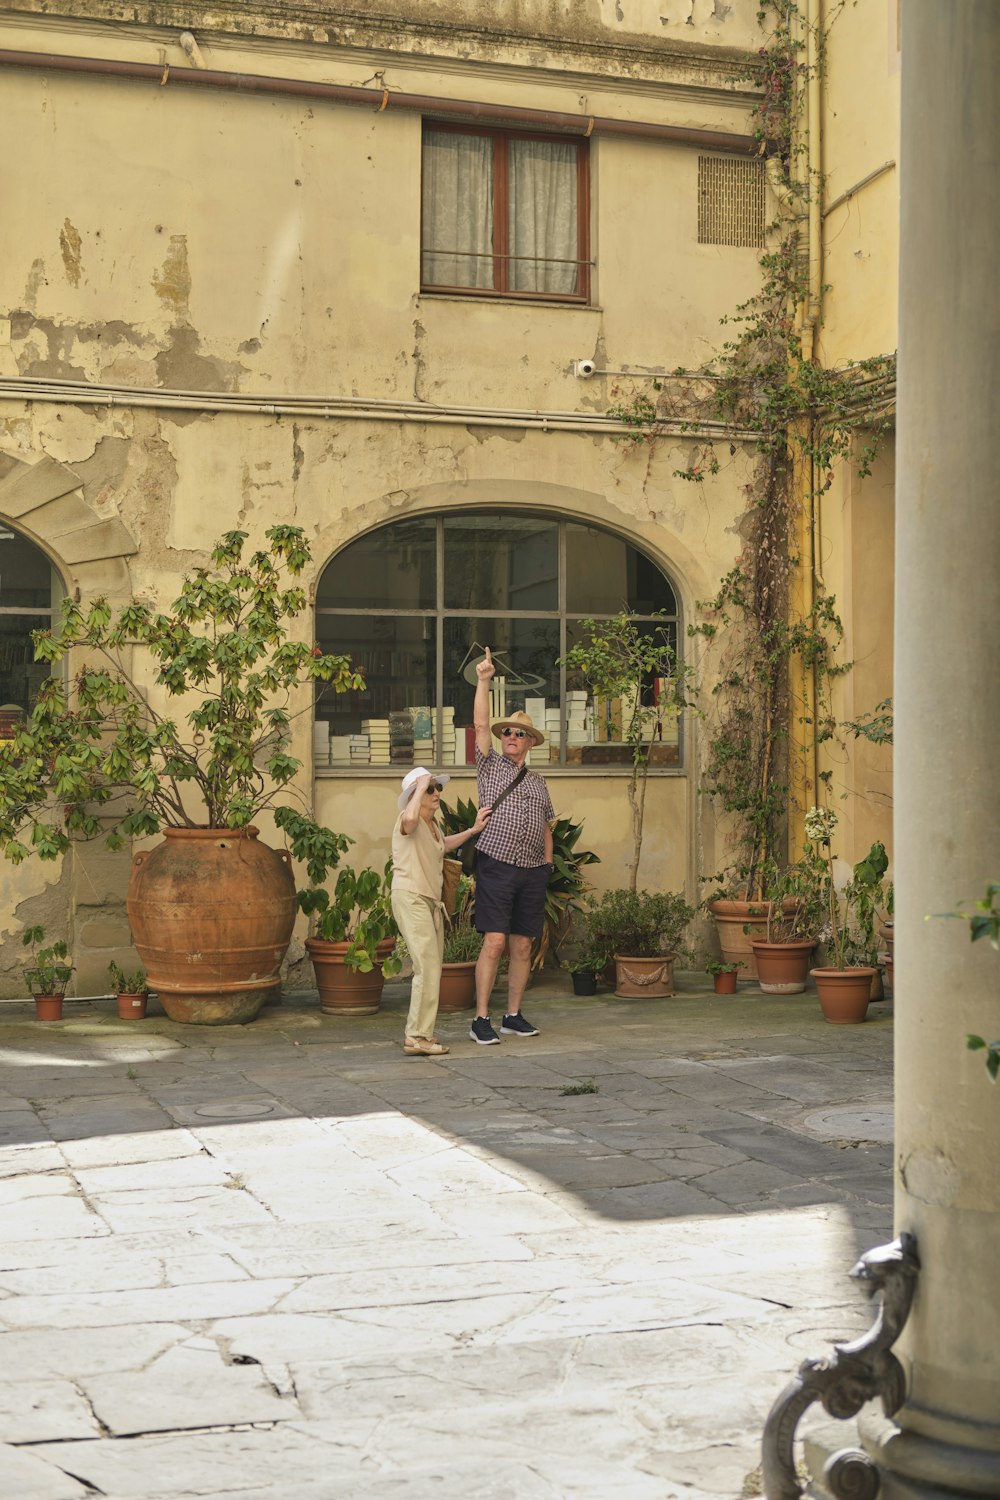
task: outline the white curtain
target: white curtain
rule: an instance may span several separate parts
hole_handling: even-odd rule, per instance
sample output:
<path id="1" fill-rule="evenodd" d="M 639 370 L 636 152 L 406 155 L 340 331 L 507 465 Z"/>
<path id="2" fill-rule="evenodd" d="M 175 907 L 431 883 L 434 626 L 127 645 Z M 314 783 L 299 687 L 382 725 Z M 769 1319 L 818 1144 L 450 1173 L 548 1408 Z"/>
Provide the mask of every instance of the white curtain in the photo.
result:
<path id="1" fill-rule="evenodd" d="M 578 255 L 577 148 L 575 143 L 510 139 L 509 148 L 509 254 L 513 257 L 536 257 L 540 259 L 512 259 L 509 263 L 509 283 L 511 290 L 572 294 L 579 290 L 579 266 L 557 262 L 575 262 Z"/>
<path id="2" fill-rule="evenodd" d="M 494 277 L 492 253 L 493 213 L 493 144 L 490 137 L 431 131 L 424 136 L 423 159 L 423 278 L 424 285 L 492 288 Z"/>

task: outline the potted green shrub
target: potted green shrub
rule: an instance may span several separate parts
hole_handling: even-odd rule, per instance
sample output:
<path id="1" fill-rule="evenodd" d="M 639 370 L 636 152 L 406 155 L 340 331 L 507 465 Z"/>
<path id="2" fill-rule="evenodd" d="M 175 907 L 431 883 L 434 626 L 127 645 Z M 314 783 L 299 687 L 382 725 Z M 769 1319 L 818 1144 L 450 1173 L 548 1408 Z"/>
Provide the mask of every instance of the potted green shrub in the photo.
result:
<path id="1" fill-rule="evenodd" d="M 40 925 L 28 926 L 22 936 L 22 946 L 31 948 L 30 963 L 23 971 L 25 981 L 34 1000 L 37 1019 L 43 1021 L 61 1020 L 65 990 L 74 969 L 68 961 L 68 944 L 61 939 L 44 946 L 46 930 Z"/>
<path id="2" fill-rule="evenodd" d="M 633 851 L 628 868 L 628 890 L 635 893 L 642 848 L 644 818 L 651 746 L 663 736 L 664 725 L 671 724 L 691 705 L 688 700 L 695 682 L 693 668 L 679 661 L 666 624 L 637 624 L 625 608 L 615 617 L 596 621 L 588 618 L 579 623 L 583 638 L 557 663 L 580 675 L 598 697 L 621 703 L 623 741 L 630 747 L 632 771 L 628 786 Z"/>
<path id="3" fill-rule="evenodd" d="M 310 917 L 311 933 L 305 945 L 313 964 L 322 1012 L 334 1016 L 363 1016 L 378 1012 L 385 978 L 400 971 L 402 961 L 394 952 L 399 932 L 391 912 L 391 861 L 381 873 L 369 867 L 357 872 L 349 867 L 341 868 L 332 890 L 326 884 L 312 883 L 297 892 L 298 906 Z"/>
<path id="4" fill-rule="evenodd" d="M 143 1019 L 146 1015 L 148 996 L 148 982 L 145 970 L 141 968 L 130 972 L 125 971 L 113 960 L 108 966 L 109 979 L 112 991 L 116 997 L 119 1020 Z"/>
<path id="5" fill-rule="evenodd" d="M 184 578 L 179 596 L 166 611 L 136 600 L 115 613 L 100 596 L 85 606 L 65 598 L 56 628 L 34 633 L 36 657 L 55 666 L 68 658 L 78 663 L 68 683 L 61 672 L 45 682 L 30 717 L 0 749 L 0 852 L 17 864 L 32 851 L 44 859 L 58 859 L 76 838 L 105 837 L 110 848 L 161 832 L 164 842 L 133 857 L 127 907 L 136 948 L 168 1015 L 177 1020 L 215 1023 L 251 1020 L 276 986 L 295 918 L 295 891 L 288 854 L 261 844 L 253 819 L 269 809 L 280 824 L 282 794 L 301 767 L 286 746 L 290 725 L 296 715 L 312 716 L 315 684 L 341 692 L 363 687 L 363 680 L 344 657 L 326 655 L 290 635 L 290 624 L 309 606 L 306 591 L 295 582 L 311 557 L 302 528 L 278 525 L 266 531 L 267 546 L 245 557 L 246 531 L 228 531 L 212 550 L 210 567 L 196 567 Z M 179 719 L 170 718 L 163 704 L 179 699 Z"/>
<path id="6" fill-rule="evenodd" d="M 705 971 L 713 980 L 715 994 L 726 995 L 735 994 L 737 990 L 738 971 L 743 967 L 742 963 L 721 961 L 709 959 L 705 965 Z"/>
<path id="7" fill-rule="evenodd" d="M 824 1019 L 833 1024 L 855 1024 L 865 1020 L 871 993 L 871 983 L 878 969 L 872 962 L 873 920 L 869 922 L 871 904 L 876 897 L 887 862 L 881 845 L 874 845 L 868 856 L 855 867 L 853 877 L 839 894 L 835 886 L 832 841 L 839 820 L 833 809 L 813 807 L 806 816 L 806 833 L 817 849 L 826 866 L 825 887 L 827 926 L 824 932 L 830 963 L 809 970 L 816 983 Z"/>
<path id="8" fill-rule="evenodd" d="M 475 969 L 482 943 L 482 936 L 474 926 L 475 877 L 463 876 L 459 883 L 456 907 L 452 915 L 445 921 L 443 966 L 439 995 L 439 1009 L 448 1012 L 462 1011 L 473 1007 L 475 1000 Z"/>
<path id="9" fill-rule="evenodd" d="M 798 862 L 782 870 L 769 872 L 765 888 L 765 923 L 763 933 L 751 933 L 751 946 L 760 988 L 767 993 L 783 995 L 797 994 L 805 991 L 810 959 L 826 915 L 826 862 L 810 843 Z"/>
<path id="10" fill-rule="evenodd" d="M 574 995 L 591 995 L 597 992 L 598 984 L 608 964 L 609 955 L 605 947 L 589 941 L 573 959 L 565 962 L 564 967 L 570 972 Z"/>
<path id="11" fill-rule="evenodd" d="M 607 892 L 586 914 L 587 933 L 595 946 L 614 956 L 616 970 L 615 993 L 619 998 L 666 997 L 673 995 L 673 965 L 688 927 L 695 914 L 694 910 L 680 894 L 615 889 Z"/>

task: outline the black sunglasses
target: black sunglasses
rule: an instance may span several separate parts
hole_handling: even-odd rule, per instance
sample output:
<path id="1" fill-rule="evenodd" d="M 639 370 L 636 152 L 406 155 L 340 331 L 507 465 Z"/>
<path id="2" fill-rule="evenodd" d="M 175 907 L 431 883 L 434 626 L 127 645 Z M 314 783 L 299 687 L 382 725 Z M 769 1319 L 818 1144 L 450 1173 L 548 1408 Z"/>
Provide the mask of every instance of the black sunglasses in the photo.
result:
<path id="1" fill-rule="evenodd" d="M 427 786 L 425 794 L 436 792 L 443 792 L 443 787 L 442 783 L 436 781 L 432 781 Z"/>
<path id="2" fill-rule="evenodd" d="M 504 728 L 500 731 L 503 736 L 514 737 L 521 739 L 528 737 L 527 731 L 517 728 Z"/>

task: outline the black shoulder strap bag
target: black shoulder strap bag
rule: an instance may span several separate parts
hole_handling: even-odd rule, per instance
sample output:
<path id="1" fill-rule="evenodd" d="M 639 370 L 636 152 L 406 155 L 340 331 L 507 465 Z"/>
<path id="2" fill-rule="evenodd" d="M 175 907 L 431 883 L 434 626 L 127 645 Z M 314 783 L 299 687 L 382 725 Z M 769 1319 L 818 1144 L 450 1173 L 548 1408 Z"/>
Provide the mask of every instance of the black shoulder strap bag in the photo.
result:
<path id="1" fill-rule="evenodd" d="M 457 856 L 461 864 L 463 873 L 468 876 L 474 875 L 476 866 L 476 847 L 481 834 L 477 834 L 472 838 L 466 841 L 457 851 Z M 509 784 L 497 797 L 492 805 L 493 812 L 505 798 L 510 794 L 527 773 L 527 766 L 522 766 L 516 776 Z"/>

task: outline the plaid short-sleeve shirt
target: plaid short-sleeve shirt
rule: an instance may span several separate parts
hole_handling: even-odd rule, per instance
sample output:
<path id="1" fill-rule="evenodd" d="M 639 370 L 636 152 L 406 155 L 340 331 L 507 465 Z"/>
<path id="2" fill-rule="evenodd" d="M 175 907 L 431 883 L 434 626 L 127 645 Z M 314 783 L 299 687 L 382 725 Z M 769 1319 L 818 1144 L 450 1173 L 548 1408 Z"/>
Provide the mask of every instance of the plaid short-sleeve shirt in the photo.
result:
<path id="1" fill-rule="evenodd" d="M 535 868 L 546 863 L 545 828 L 556 817 L 546 784 L 540 775 L 529 770 L 517 786 L 503 801 L 491 817 L 477 844 L 478 850 L 495 859 L 525 868 Z M 480 806 L 493 806 L 497 798 L 514 779 L 518 770 L 513 761 L 493 749 L 485 756 L 477 745 L 475 758 Z"/>

